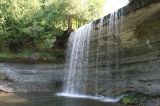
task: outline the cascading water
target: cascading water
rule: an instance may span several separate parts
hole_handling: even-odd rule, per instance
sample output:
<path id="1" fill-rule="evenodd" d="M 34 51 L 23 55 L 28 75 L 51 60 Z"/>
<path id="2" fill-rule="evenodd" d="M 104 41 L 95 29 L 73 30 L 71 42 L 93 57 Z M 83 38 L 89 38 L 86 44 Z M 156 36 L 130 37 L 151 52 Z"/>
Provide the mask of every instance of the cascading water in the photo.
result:
<path id="1" fill-rule="evenodd" d="M 118 71 L 119 65 L 119 35 L 118 37 L 119 31 L 118 15 L 118 14 L 117 10 L 116 12 L 110 14 L 110 16 L 108 22 L 108 30 L 107 35 L 106 33 L 108 39 L 107 40 L 107 53 L 106 51 L 107 59 L 107 76 L 105 76 L 109 79 L 105 82 L 107 82 L 106 87 L 107 88 L 109 89 L 106 91 L 106 95 L 110 94 L 108 92 L 111 88 L 112 90 L 112 88 L 111 84 L 113 83 L 112 80 L 112 72 L 114 71 Z"/>
<path id="2" fill-rule="evenodd" d="M 105 82 L 106 95 L 109 95 L 108 91 L 110 90 L 108 89 L 113 89 L 109 86 L 112 84 L 112 74 L 111 74 L 114 70 L 118 70 L 119 66 L 119 31 L 121 19 L 120 15 L 122 14 L 117 11 L 113 13 L 112 13 L 106 17 L 103 18 L 98 21 L 98 23 L 94 22 L 81 27 L 70 35 L 68 43 L 67 58 L 65 72 L 64 86 L 63 93 L 59 93 L 58 95 L 65 96 L 79 97 L 86 98 L 100 99 L 101 100 L 105 97 L 101 97 L 99 93 L 99 89 L 100 89 L 102 84 L 99 84 L 99 75 L 98 77 L 99 70 L 104 64 L 99 63 L 105 59 L 105 71 L 107 80 Z M 88 92 L 87 91 L 86 89 L 88 85 L 87 86 L 88 77 L 90 73 L 87 71 L 90 69 L 88 65 L 92 63 L 90 63 L 90 58 L 94 57 L 90 55 L 90 50 L 93 49 L 90 44 L 93 39 L 93 36 L 97 41 L 96 40 L 96 45 L 94 48 L 96 53 L 92 53 L 96 56 L 92 61 L 94 61 L 94 67 L 96 68 L 94 74 L 95 72 L 94 88 L 94 96 L 92 92 L 92 96 L 86 96 Z M 101 41 L 102 39 L 103 41 L 102 36 L 107 38 L 105 45 L 106 48 L 102 48 L 102 44 L 104 46 Z M 106 99 L 102 101 L 117 101 L 121 98 L 112 99 L 110 98 L 106 98 Z M 101 51 L 105 51 L 105 58 L 101 56 Z M 108 27 L 103 27 L 106 25 Z"/>
<path id="3" fill-rule="evenodd" d="M 85 65 L 87 65 L 88 59 L 89 44 L 90 38 L 91 33 L 90 35 L 92 25 L 90 24 L 89 24 L 82 27 L 75 31 L 76 32 L 71 33 L 68 44 L 67 57 L 66 70 L 65 79 L 64 92 L 70 94 L 85 94 L 85 80 L 87 76 L 87 68 L 85 68 Z"/>

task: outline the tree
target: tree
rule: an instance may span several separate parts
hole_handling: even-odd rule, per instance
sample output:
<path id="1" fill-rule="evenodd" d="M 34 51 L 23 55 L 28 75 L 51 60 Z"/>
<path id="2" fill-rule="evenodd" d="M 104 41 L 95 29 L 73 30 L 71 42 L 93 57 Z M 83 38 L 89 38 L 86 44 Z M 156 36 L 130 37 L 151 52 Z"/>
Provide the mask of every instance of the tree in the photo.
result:
<path id="1" fill-rule="evenodd" d="M 104 1 L 105 0 L 1 0 L 0 3 L 0 38 L 4 43 L 2 44 L 8 45 L 10 48 L 15 49 L 20 48 L 20 46 L 24 46 L 28 45 L 28 46 L 36 48 L 41 45 L 50 45 L 45 47 L 51 47 L 55 37 L 58 36 L 62 35 L 63 31 L 67 29 L 75 29 L 88 22 L 93 20 L 97 18 L 101 15 L 102 9 L 102 5 Z"/>
<path id="2" fill-rule="evenodd" d="M 67 20 L 68 18 L 68 26 L 71 26 L 72 22 L 71 21 L 75 20 L 81 23 L 85 24 L 86 22 L 93 21 L 93 20 L 101 17 L 102 15 L 102 10 L 103 4 L 105 0 L 65 0 L 62 2 L 66 2 L 61 4 L 66 4 L 65 9 L 64 8 L 66 15 Z"/>

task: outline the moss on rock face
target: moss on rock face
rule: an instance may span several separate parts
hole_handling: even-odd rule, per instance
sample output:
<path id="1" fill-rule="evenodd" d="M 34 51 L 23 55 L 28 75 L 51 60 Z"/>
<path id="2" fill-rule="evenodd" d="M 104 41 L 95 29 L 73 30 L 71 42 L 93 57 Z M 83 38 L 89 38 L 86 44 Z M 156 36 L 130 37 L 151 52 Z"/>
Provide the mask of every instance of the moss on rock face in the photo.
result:
<path id="1" fill-rule="evenodd" d="M 141 103 L 142 103 L 147 100 L 148 97 L 146 95 L 135 93 L 127 93 L 129 94 L 125 94 L 125 96 L 119 101 L 123 104 L 128 105 L 135 105 Z"/>
<path id="2" fill-rule="evenodd" d="M 0 81 L 5 80 L 5 78 L 4 74 L 0 74 Z"/>
<path id="3" fill-rule="evenodd" d="M 0 81 L 4 81 L 6 78 L 5 74 L 1 73 L 0 74 Z"/>
<path id="4" fill-rule="evenodd" d="M 0 72 L 0 81 L 11 81 L 6 75 L 5 73 L 1 72 L 1 69 Z"/>
<path id="5" fill-rule="evenodd" d="M 139 103 L 139 102 L 138 98 L 134 95 L 127 95 L 125 96 L 121 99 L 121 103 L 124 104 L 128 105 L 129 104 L 135 104 Z"/>

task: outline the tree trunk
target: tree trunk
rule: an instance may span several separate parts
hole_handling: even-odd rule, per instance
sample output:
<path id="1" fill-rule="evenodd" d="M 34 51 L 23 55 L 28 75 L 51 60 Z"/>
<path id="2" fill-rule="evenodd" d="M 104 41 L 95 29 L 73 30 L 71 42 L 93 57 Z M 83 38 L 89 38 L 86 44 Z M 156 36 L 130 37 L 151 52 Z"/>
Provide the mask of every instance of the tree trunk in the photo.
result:
<path id="1" fill-rule="evenodd" d="M 68 16 L 68 29 L 72 29 L 72 16 Z"/>

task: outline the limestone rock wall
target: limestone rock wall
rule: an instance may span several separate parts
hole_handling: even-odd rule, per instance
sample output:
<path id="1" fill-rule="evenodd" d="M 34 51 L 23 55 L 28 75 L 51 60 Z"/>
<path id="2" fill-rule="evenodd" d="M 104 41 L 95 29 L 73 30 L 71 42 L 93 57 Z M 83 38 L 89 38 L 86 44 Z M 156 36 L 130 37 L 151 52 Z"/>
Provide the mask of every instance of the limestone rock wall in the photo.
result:
<path id="1" fill-rule="evenodd" d="M 120 9 L 118 14 L 121 14 L 121 17 L 118 18 L 119 26 L 118 25 L 119 30 L 117 40 L 110 42 L 110 52 L 111 56 L 109 58 L 107 53 L 108 48 L 107 46 L 109 42 L 107 33 L 108 29 L 109 20 L 110 14 L 103 18 L 103 27 L 100 28 L 100 20 L 97 20 L 92 23 L 96 26 L 94 31 L 93 29 L 90 44 L 90 52 L 89 63 L 87 67 L 89 67 L 88 73 L 89 73 L 88 79 L 89 79 L 88 83 L 88 87 L 87 89 L 89 93 L 97 92 L 102 95 L 114 95 L 119 94 L 123 92 L 129 91 L 133 91 L 145 93 L 153 95 L 160 95 L 160 0 L 142 0 L 142 4 L 137 3 L 138 2 L 133 2 L 128 5 L 122 9 Z M 108 60 L 113 54 L 113 58 L 109 62 Z M 107 68 L 108 62 L 110 66 L 109 69 Z M 98 57 L 98 65 L 97 62 L 97 55 Z M 101 36 L 98 38 L 98 34 Z M 98 46 L 98 52 L 96 51 Z M 115 59 L 114 57 L 117 55 Z M 116 68 L 116 64 L 118 65 Z"/>
<path id="2" fill-rule="evenodd" d="M 62 85 L 64 70 L 64 65 L 62 64 L 48 64 L 43 63 L 39 64 L 33 64 L 15 63 L 1 63 L 0 66 L 0 74 L 1 76 L 0 82 L 0 86 L 3 86 L 11 88 L 16 92 L 53 92 L 59 89 L 61 89 Z M 3 80 L 1 80 L 2 79 L 3 77 Z"/>

